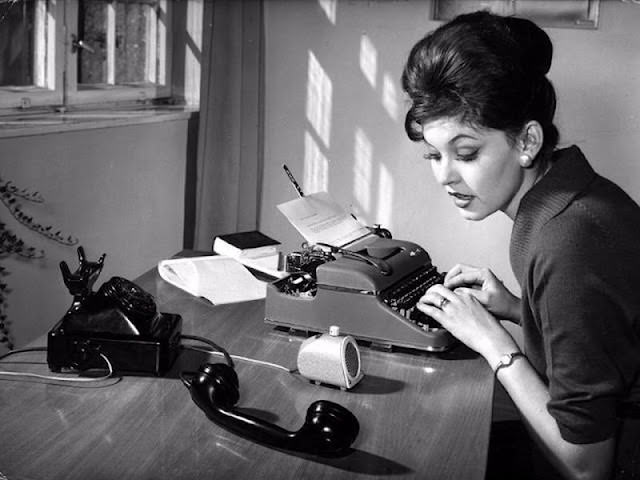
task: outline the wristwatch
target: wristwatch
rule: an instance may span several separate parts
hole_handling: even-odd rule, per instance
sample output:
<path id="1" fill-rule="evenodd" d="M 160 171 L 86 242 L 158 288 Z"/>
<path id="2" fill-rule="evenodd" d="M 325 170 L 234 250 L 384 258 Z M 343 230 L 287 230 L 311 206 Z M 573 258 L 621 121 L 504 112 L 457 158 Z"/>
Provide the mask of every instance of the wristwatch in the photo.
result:
<path id="1" fill-rule="evenodd" d="M 525 355 L 519 351 L 515 351 L 517 352 L 508 353 L 501 356 L 498 363 L 494 369 L 494 375 L 497 375 L 498 371 L 502 368 L 507 367 L 513 364 L 514 360 L 519 357 L 524 357 Z"/>

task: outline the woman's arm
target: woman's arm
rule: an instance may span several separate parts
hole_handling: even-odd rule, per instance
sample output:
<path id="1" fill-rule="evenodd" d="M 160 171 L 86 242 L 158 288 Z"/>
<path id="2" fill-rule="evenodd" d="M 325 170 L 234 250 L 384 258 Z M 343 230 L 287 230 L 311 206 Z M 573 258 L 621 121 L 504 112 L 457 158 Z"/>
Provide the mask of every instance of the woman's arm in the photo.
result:
<path id="1" fill-rule="evenodd" d="M 497 378 L 505 388 L 519 410 L 532 435 L 547 457 L 567 478 L 576 479 L 608 479 L 612 470 L 615 446 L 615 438 L 596 443 L 586 444 L 575 444 L 567 442 L 562 438 L 556 421 L 549 413 L 546 406 L 550 398 L 548 390 L 526 358 L 518 356 L 508 368 L 501 368 L 497 373 Z M 499 360 L 494 360 L 490 365 L 496 365 Z"/>
<path id="2" fill-rule="evenodd" d="M 548 390 L 526 358 L 517 357 L 511 365 L 498 371 L 497 377 L 510 395 L 535 439 L 552 463 L 570 479 L 607 479 L 612 468 L 615 444 L 615 439 L 589 444 L 573 444 L 564 440 L 561 436 L 556 420 L 549 414 L 547 407 L 550 397 Z M 484 357 L 494 370 L 502 356 L 520 350 L 515 341 L 494 316 L 486 309 L 469 289 L 459 288 L 453 292 L 441 284 L 430 288 L 417 305 L 419 309 L 439 322 L 457 338 Z M 446 301 L 440 309 L 443 297 Z"/>

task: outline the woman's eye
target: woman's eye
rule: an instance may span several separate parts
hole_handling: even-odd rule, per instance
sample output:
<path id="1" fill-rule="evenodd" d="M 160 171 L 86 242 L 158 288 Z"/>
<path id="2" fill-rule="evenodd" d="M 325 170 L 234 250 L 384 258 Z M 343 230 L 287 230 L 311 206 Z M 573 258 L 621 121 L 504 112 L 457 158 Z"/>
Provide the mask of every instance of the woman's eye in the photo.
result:
<path id="1" fill-rule="evenodd" d="M 457 156 L 457 160 L 465 162 L 473 161 L 477 156 L 478 152 L 474 151 L 475 152 L 465 153 L 464 154 L 460 153 Z"/>
<path id="2" fill-rule="evenodd" d="M 439 154 L 431 153 L 427 153 L 423 155 L 423 158 L 428 161 L 436 161 L 440 159 L 440 155 Z"/>

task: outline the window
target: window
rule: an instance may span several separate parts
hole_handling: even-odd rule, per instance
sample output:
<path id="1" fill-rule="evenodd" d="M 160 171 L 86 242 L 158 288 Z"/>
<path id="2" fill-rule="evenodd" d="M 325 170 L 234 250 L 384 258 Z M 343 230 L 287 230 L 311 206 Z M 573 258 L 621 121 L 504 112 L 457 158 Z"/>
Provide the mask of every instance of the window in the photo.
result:
<path id="1" fill-rule="evenodd" d="M 203 0 L 0 0 L 0 109 L 9 109 L 50 106 L 54 107 L 121 102 L 144 102 L 157 99 L 194 97 L 193 92 L 184 93 L 184 86 L 188 81 L 190 89 L 194 87 L 192 79 L 172 78 L 172 66 L 174 50 L 180 53 L 180 46 L 173 42 L 180 41 L 191 48 L 200 48 L 197 41 L 201 36 L 201 12 Z M 189 18 L 200 25 L 183 25 L 180 32 L 175 32 L 172 23 L 173 18 Z M 184 65 L 186 59 L 200 58 L 200 55 L 190 55 L 183 49 L 182 56 L 176 58 L 184 63 L 178 71 L 193 74 L 194 69 Z"/>

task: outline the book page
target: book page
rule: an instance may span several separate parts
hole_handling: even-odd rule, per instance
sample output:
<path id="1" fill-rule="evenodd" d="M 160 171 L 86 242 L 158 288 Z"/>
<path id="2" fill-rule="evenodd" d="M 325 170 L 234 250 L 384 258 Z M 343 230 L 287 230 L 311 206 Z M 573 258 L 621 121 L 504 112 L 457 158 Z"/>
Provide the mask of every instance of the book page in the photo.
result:
<path id="1" fill-rule="evenodd" d="M 161 277 L 166 281 L 184 290 L 193 295 L 203 297 L 215 304 L 233 303 L 266 298 L 266 283 L 255 278 L 243 265 L 233 258 L 218 255 L 214 256 L 195 257 L 165 260 L 159 263 L 158 270 Z"/>
<path id="2" fill-rule="evenodd" d="M 325 243 L 331 245 L 341 247 L 369 234 L 369 230 L 349 214 L 329 196 L 328 192 L 318 192 L 278 205 L 278 209 L 286 216 L 289 221 L 310 244 Z"/>
<path id="3" fill-rule="evenodd" d="M 162 279 L 182 289 L 193 295 L 198 296 L 197 285 L 197 270 L 193 262 L 186 261 L 189 259 L 174 259 L 161 261 L 158 266 L 158 271 Z"/>

